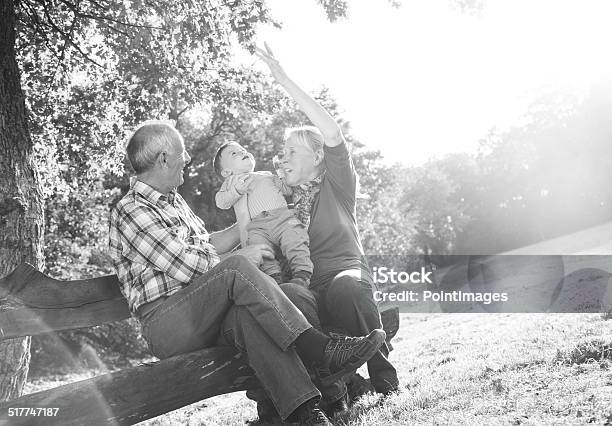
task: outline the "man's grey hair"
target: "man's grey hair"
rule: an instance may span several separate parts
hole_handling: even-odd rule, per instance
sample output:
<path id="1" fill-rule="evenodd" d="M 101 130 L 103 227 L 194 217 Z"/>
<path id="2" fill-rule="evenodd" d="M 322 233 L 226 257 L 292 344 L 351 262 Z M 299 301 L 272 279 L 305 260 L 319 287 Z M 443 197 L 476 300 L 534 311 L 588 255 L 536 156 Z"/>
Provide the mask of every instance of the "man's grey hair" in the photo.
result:
<path id="1" fill-rule="evenodd" d="M 138 127 L 130 138 L 126 148 L 126 152 L 129 160 L 135 172 L 139 174 L 148 170 L 153 166 L 159 154 L 165 149 L 171 148 L 173 143 L 176 139 L 182 143 L 183 139 L 179 132 L 167 121 L 147 121 Z"/>

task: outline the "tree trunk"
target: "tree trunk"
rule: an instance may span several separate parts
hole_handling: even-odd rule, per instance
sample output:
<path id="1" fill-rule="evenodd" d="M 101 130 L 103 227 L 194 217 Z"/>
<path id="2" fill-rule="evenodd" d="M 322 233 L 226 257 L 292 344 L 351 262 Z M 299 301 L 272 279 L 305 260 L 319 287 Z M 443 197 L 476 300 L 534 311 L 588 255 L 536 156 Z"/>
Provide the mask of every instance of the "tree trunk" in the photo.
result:
<path id="1" fill-rule="evenodd" d="M 42 243 L 44 220 L 42 205 L 42 196 L 32 154 L 32 143 L 28 129 L 25 101 L 20 82 L 20 76 L 15 53 L 15 6 L 13 0 L 1 0 L 0 5 L 0 74 L 0 276 L 5 276 L 22 262 L 29 262 L 40 270 L 43 265 L 43 256 Z M 0 401 L 15 398 L 21 394 L 28 370 L 29 359 L 30 337 L 0 341 Z M 0 294 L 0 310 L 7 301 L 2 299 L 4 295 Z"/>

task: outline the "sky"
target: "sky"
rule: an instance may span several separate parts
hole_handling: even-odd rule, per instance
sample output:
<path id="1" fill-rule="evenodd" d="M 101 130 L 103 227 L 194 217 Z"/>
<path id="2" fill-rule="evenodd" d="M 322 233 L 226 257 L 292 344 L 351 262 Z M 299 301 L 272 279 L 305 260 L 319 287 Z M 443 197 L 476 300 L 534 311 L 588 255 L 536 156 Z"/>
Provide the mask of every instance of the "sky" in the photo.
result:
<path id="1" fill-rule="evenodd" d="M 258 43 L 268 42 L 289 75 L 306 90 L 313 92 L 326 85 L 339 103 L 355 137 L 370 148 L 381 150 L 387 162 L 420 165 L 430 158 L 461 151 L 475 152 L 479 142 L 492 127 L 502 130 L 522 124 L 531 102 L 550 91 L 563 91 L 584 97 L 594 82 L 607 79 L 612 67 L 609 43 L 612 38 L 612 27 L 609 23 L 612 10 L 612 1 L 484 0 L 484 7 L 477 13 L 465 13 L 456 5 L 459 0 L 405 0 L 398 9 L 385 0 L 349 0 L 349 18 L 329 24 L 321 6 L 314 0 L 269 0 L 272 16 L 283 24 L 281 31 L 269 25 L 258 30 Z M 245 62 L 264 69 L 263 65 L 246 54 Z"/>

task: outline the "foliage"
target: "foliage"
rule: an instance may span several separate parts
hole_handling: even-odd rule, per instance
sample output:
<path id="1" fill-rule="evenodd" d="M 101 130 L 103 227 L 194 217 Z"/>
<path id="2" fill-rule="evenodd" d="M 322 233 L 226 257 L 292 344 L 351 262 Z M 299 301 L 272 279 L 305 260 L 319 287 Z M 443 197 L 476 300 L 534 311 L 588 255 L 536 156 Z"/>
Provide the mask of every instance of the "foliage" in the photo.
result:
<path id="1" fill-rule="evenodd" d="M 49 199 L 46 205 L 47 231 L 47 240 L 45 250 L 45 254 L 47 261 L 48 273 L 56 278 L 67 279 L 79 279 L 114 273 L 112 266 L 104 253 L 106 249 L 108 229 L 109 201 L 114 198 L 117 190 L 104 190 L 99 182 L 95 181 L 89 184 L 90 193 L 89 197 L 78 197 L 74 194 L 69 195 L 62 199 L 55 197 Z"/>
<path id="2" fill-rule="evenodd" d="M 446 255 L 452 253 L 456 245 L 457 236 L 469 219 L 465 214 L 462 198 L 459 194 L 459 188 L 458 181 L 454 175 L 460 168 L 456 167 L 465 159 L 460 156 L 449 156 L 441 161 L 432 161 L 421 167 L 408 170 L 405 188 L 400 201 L 403 213 L 414 217 L 416 223 L 415 227 L 414 244 L 424 256 L 439 255 Z"/>
<path id="3" fill-rule="evenodd" d="M 389 166 L 383 163 L 382 155 L 377 151 L 369 151 L 361 149 L 356 149 L 353 154 L 354 163 L 359 176 L 360 187 L 357 202 L 357 218 L 364 251 L 369 255 L 401 256 L 415 253 L 412 241 L 414 230 L 414 222 L 410 216 L 403 215 L 398 206 L 405 179 L 401 174 L 401 166 Z"/>
<path id="4" fill-rule="evenodd" d="M 251 49 L 256 23 L 270 21 L 265 4 L 258 1 L 236 1 L 229 4 L 211 1 L 194 3 L 152 2 L 59 2 L 55 4 L 25 1 L 20 4 L 22 40 L 19 47 L 22 78 L 30 112 L 32 132 L 39 150 L 47 195 L 70 192 L 82 183 L 109 173 L 122 174 L 122 142 L 131 128 L 146 119 L 167 117 L 178 121 L 184 112 L 205 101 L 215 102 L 215 88 L 222 82 L 235 78 L 235 84 L 240 84 L 241 74 L 233 71 L 228 59 L 234 38 L 245 47 Z"/>
<path id="5" fill-rule="evenodd" d="M 347 14 L 348 6 L 347 1 L 343 0 L 318 0 L 319 2 L 324 8 L 327 14 L 327 16 L 330 22 L 334 22 L 341 18 L 345 18 Z"/>

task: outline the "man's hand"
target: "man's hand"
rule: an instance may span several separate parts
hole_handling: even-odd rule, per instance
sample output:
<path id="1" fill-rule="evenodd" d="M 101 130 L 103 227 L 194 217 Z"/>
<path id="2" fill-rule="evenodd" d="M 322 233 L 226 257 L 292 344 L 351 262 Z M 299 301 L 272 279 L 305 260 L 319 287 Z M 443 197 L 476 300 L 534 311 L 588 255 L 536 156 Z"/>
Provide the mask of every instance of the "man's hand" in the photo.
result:
<path id="1" fill-rule="evenodd" d="M 268 246 L 264 244 L 254 244 L 238 250 L 232 253 L 232 255 L 241 255 L 245 257 L 257 266 L 261 264 L 263 259 L 274 259 L 274 253 L 272 249 Z"/>

